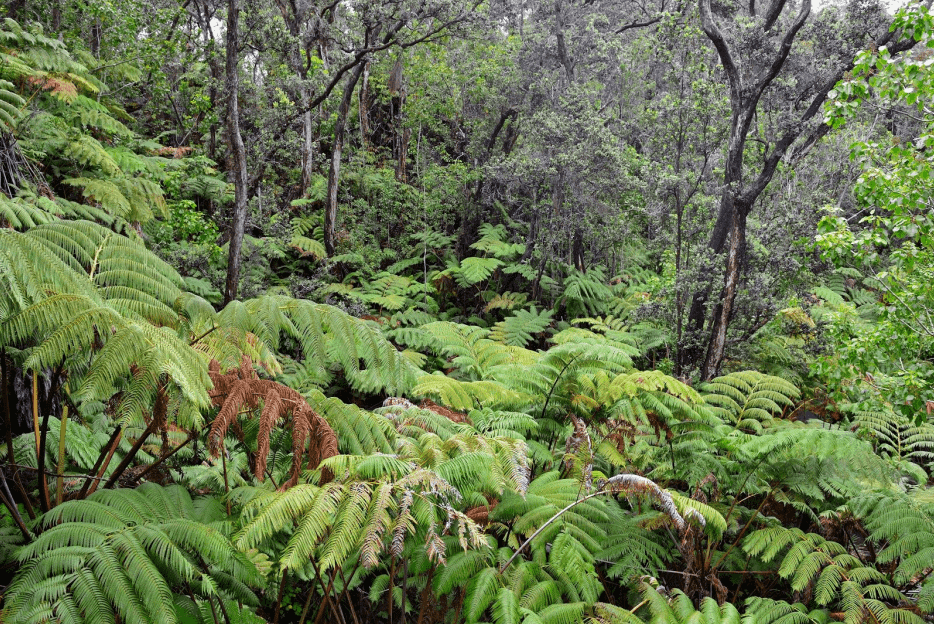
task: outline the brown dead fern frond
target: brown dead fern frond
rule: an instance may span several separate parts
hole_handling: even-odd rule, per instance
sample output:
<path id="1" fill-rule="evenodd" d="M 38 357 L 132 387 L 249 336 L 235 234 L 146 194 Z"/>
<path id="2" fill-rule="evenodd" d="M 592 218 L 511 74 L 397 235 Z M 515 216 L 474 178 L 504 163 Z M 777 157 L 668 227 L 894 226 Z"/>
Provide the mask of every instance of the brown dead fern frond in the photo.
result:
<path id="1" fill-rule="evenodd" d="M 300 407 L 292 409 L 292 444 L 293 462 L 292 469 L 289 480 L 284 483 L 282 489 L 288 489 L 297 483 L 301 471 L 303 455 L 306 447 L 306 442 L 311 434 L 312 428 L 308 418 L 310 409 L 304 409 Z"/>
<path id="2" fill-rule="evenodd" d="M 289 479 L 279 489 L 286 489 L 298 483 L 306 452 L 308 456 L 307 469 L 315 469 L 324 459 L 338 454 L 338 441 L 335 433 L 328 423 L 311 408 L 300 393 L 280 383 L 257 378 L 249 357 L 244 356 L 239 367 L 230 369 L 226 374 L 220 374 L 220 365 L 213 361 L 208 369 L 214 386 L 210 396 L 214 405 L 221 407 L 208 435 L 211 454 L 217 456 L 229 428 L 235 425 L 238 414 L 245 413 L 252 417 L 262 398 L 263 408 L 259 416 L 256 457 L 253 463 L 255 477 L 262 482 L 266 473 L 272 429 L 291 417 L 293 464 Z M 326 468 L 321 475 L 321 483 L 330 481 L 334 476 Z"/>
<path id="3" fill-rule="evenodd" d="M 466 510 L 465 515 L 478 524 L 485 525 L 489 523 L 489 516 L 498 505 L 500 501 L 494 499 L 486 505 L 474 507 Z"/>
<path id="4" fill-rule="evenodd" d="M 275 389 L 271 389 L 264 396 L 264 406 L 260 416 L 260 420 L 257 441 L 258 449 L 269 449 L 270 443 L 270 434 L 279 419 L 283 414 L 283 403 L 279 394 Z M 259 452 L 256 461 L 255 470 L 257 475 L 264 475 L 267 465 L 267 454 Z"/>
<path id="5" fill-rule="evenodd" d="M 464 413 L 455 411 L 440 405 L 426 398 L 422 400 L 418 406 L 419 408 L 431 411 L 435 413 L 443 416 L 455 423 L 462 424 L 472 424 L 468 416 Z"/>
<path id="6" fill-rule="evenodd" d="M 339 454 L 338 445 L 338 440 L 336 435 L 312 435 L 308 450 L 309 455 L 308 464 L 309 469 L 316 467 L 325 459 Z M 324 428 L 331 429 L 326 420 L 315 412 L 311 411 L 311 431 L 320 431 Z M 330 471 L 325 468 L 325 475 L 331 475 Z M 333 476 L 327 476 L 325 480 L 330 480 Z"/>
<path id="7" fill-rule="evenodd" d="M 593 448 L 592 441 L 584 421 L 572 414 L 568 414 L 573 426 L 572 434 L 566 439 L 565 457 L 564 462 L 566 471 L 571 473 L 577 460 L 581 460 L 581 479 L 587 491 L 591 491 L 592 485 L 593 457 Z"/>
<path id="8" fill-rule="evenodd" d="M 209 447 L 212 454 L 216 456 L 220 450 L 220 446 L 226 435 L 227 430 L 238 414 L 244 404 L 249 404 L 253 391 L 252 384 L 247 381 L 236 379 L 225 395 L 221 400 L 220 409 L 212 424 L 209 436 Z M 219 403 L 215 400 L 215 406 Z"/>

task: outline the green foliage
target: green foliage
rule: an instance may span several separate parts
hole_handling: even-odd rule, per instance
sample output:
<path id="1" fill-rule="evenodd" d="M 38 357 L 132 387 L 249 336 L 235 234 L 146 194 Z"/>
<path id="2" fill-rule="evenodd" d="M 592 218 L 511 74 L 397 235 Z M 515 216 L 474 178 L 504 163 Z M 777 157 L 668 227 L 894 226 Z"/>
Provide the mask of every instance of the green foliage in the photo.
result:
<path id="1" fill-rule="evenodd" d="M 210 498 L 194 499 L 180 486 L 164 488 L 149 483 L 136 490 L 99 491 L 86 500 L 65 503 L 43 517 L 42 526 L 46 529 L 40 537 L 17 553 L 23 566 L 6 595 L 5 622 L 38 622 L 57 619 L 81 622 L 187 622 L 175 608 L 222 600 L 234 613 L 239 613 L 238 603 L 257 605 L 257 600 L 251 589 L 264 581 L 255 566 L 243 553 L 236 550 L 227 537 L 227 521 L 220 501 Z M 183 588 L 194 603 L 174 600 L 172 595 Z"/>
<path id="2" fill-rule="evenodd" d="M 15 86 L 7 80 L 0 80 L 0 122 L 5 126 L 7 131 L 11 130 L 15 126 L 17 121 L 20 116 L 21 107 L 25 106 L 25 101 L 20 95 L 15 92 Z"/>
<path id="3" fill-rule="evenodd" d="M 854 513 L 863 517 L 870 539 L 884 548 L 877 555 L 877 562 L 882 565 L 897 564 L 891 579 L 898 586 L 907 586 L 922 583 L 916 602 L 924 614 L 934 612 L 934 581 L 931 577 L 928 565 L 934 552 L 934 501 L 928 492 L 920 489 L 910 494 L 887 492 L 873 492 L 855 499 L 852 504 Z"/>
<path id="4" fill-rule="evenodd" d="M 925 358 L 917 358 L 906 366 L 893 366 L 890 362 L 906 353 L 920 354 L 931 351 L 934 328 L 930 327 L 932 303 L 930 284 L 934 269 L 934 223 L 931 218 L 932 163 L 929 149 L 934 139 L 934 118 L 925 103 L 934 91 L 934 82 L 927 55 L 934 44 L 931 37 L 932 17 L 927 7 L 912 4 L 899 11 L 892 26 L 901 41 L 919 42 L 926 52 L 895 59 L 888 48 L 867 50 L 858 55 L 853 72 L 834 89 L 826 114 L 828 122 L 838 127 L 852 119 L 865 101 L 874 106 L 905 107 L 916 118 L 919 127 L 909 141 L 894 137 L 881 140 L 864 139 L 853 143 L 850 154 L 863 167 L 853 193 L 867 213 L 852 227 L 845 217 L 831 212 L 820 221 L 816 241 L 824 256 L 838 265 L 871 274 L 876 299 L 859 302 L 874 309 L 879 323 L 857 324 L 840 318 L 839 325 L 849 325 L 838 346 L 840 362 L 860 373 L 868 372 L 877 380 L 867 387 L 856 382 L 857 389 L 873 394 L 919 425 L 927 418 L 924 398 L 930 392 L 933 370 Z"/>
<path id="5" fill-rule="evenodd" d="M 838 605 L 844 612 L 845 622 L 859 623 L 871 617 L 881 622 L 923 622 L 922 618 L 911 611 L 890 606 L 904 601 L 904 596 L 887 582 L 886 575 L 872 567 L 866 565 L 841 545 L 815 534 L 806 534 L 799 529 L 773 527 L 752 533 L 743 545 L 750 555 L 762 557 L 766 561 L 770 561 L 787 548 L 778 571 L 780 576 L 789 580 L 793 591 L 809 590 L 818 606 Z"/>
<path id="6" fill-rule="evenodd" d="M 55 31 L 5 20 L 0 27 L 0 131 L 5 157 L 0 206 L 0 347 L 4 363 L 0 416 L 19 425 L 28 409 L 31 377 L 39 384 L 37 432 L 11 430 L 0 492 L 0 566 L 13 580 L 3 598 L 3 621 L 202 622 L 316 621 L 539 622 L 920 622 L 934 613 L 931 388 L 930 60 L 925 53 L 895 57 L 888 47 L 867 51 L 831 96 L 831 123 L 863 124 L 857 103 L 870 100 L 892 117 L 806 148 L 820 166 L 797 167 L 786 157 L 748 221 L 743 267 L 723 375 L 701 383 L 694 377 L 704 341 L 694 303 L 715 310 L 707 243 L 721 186 L 714 184 L 728 131 L 728 100 L 695 13 L 644 8 L 651 28 L 634 30 L 614 3 L 468 5 L 406 1 L 375 6 L 340 3 L 317 22 L 305 3 L 244 3 L 240 102 L 250 181 L 241 300 L 220 306 L 232 185 L 228 184 L 219 45 L 192 6 L 58 2 Z M 794 74 L 771 85 L 754 127 L 765 161 L 776 144 L 770 120 L 816 86 L 884 16 L 854 4 L 816 8 L 786 64 Z M 209 365 L 268 387 L 294 389 L 335 430 L 337 454 L 303 468 L 299 453 L 307 437 L 286 398 L 239 385 L 237 410 L 214 413 L 230 390 Z M 929 12 L 915 7 L 895 18 L 904 35 L 930 45 Z M 817 216 L 807 210 L 830 202 L 840 210 L 821 222 L 818 242 L 831 271 L 805 247 Z M 337 191 L 337 254 L 324 258 L 324 212 Z M 343 132 L 340 179 L 321 175 L 336 131 Z M 333 111 L 363 61 L 344 129 Z M 853 137 L 858 178 L 836 160 Z M 746 39 L 743 66 L 753 67 L 767 48 Z M 28 13 L 51 22 L 51 2 L 35 0 Z M 409 46 L 404 37 L 441 24 L 445 29 Z M 212 418 L 226 434 L 207 439 Z M 62 502 L 48 493 L 62 478 Z M 368 40 L 378 28 L 389 48 Z M 83 482 L 99 489 L 84 501 Z"/>
<path id="7" fill-rule="evenodd" d="M 550 325 L 553 312 L 549 310 L 538 311 L 534 305 L 530 310 L 521 310 L 494 325 L 493 329 L 490 334 L 490 339 L 512 346 L 525 347 L 535 340 L 534 335 L 543 333 Z"/>
<path id="8" fill-rule="evenodd" d="M 702 386 L 706 402 L 712 405 L 717 416 L 739 429 L 760 433 L 776 415 L 781 414 L 784 409 L 794 404 L 794 399 L 799 396 L 799 391 L 794 385 L 778 377 L 766 375 L 753 371 L 731 373 L 714 379 Z"/>

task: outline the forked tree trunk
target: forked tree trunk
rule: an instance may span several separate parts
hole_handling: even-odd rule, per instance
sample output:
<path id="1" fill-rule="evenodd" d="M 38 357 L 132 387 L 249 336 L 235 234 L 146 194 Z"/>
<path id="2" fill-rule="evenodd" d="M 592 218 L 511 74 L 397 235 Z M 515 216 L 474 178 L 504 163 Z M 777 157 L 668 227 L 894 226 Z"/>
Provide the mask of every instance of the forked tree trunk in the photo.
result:
<path id="1" fill-rule="evenodd" d="M 797 15 L 786 31 L 774 53 L 761 64 L 762 70 L 756 75 L 744 77 L 734 61 L 734 52 L 717 25 L 711 7 L 711 0 L 700 0 L 699 5 L 702 28 L 716 49 L 729 83 L 732 114 L 730 141 L 724 177 L 724 189 L 717 220 L 707 247 L 716 254 L 726 252 L 724 282 L 719 299 L 711 311 L 709 326 L 710 337 L 701 373 L 704 380 L 717 375 L 725 353 L 727 328 L 733 315 L 745 248 L 747 217 L 757 199 L 771 180 L 777 167 L 789 149 L 803 134 L 807 134 L 806 146 L 824 134 L 823 125 L 815 127 L 810 124 L 821 110 L 829 92 L 855 64 L 850 61 L 829 72 L 813 93 L 802 97 L 809 104 L 801 115 L 784 120 L 782 131 L 774 141 L 767 144 L 755 179 L 744 180 L 743 159 L 745 144 L 758 103 L 764 91 L 781 71 L 796 37 L 810 14 L 811 0 L 803 0 Z M 689 331 L 697 332 L 701 330 L 712 284 L 696 292 L 693 298 L 688 326 Z M 910 50 L 916 43 L 912 37 L 897 39 L 898 32 L 886 29 L 874 41 L 876 48 L 886 46 L 892 55 Z M 768 36 L 788 4 L 782 0 L 775 0 L 761 16 L 760 26 L 763 34 Z M 853 58 L 857 50 L 849 50 L 849 58 Z M 929 7 L 932 0 L 926 0 L 924 4 Z"/>
<path id="2" fill-rule="evenodd" d="M 232 173 L 235 190 L 235 203 L 229 241 L 229 257 L 224 299 L 225 305 L 236 299 L 237 295 L 241 265 L 241 253 L 247 210 L 247 178 L 245 149 L 240 130 L 238 96 L 239 81 L 238 66 L 238 28 L 239 0 L 229 0 L 228 11 L 226 45 L 226 70 L 228 97 L 228 140 L 231 153 Z"/>
<path id="3" fill-rule="evenodd" d="M 711 316 L 709 325 L 710 337 L 702 370 L 702 379 L 710 379 L 718 373 L 725 352 L 727 331 L 733 312 L 745 247 L 746 218 L 756 199 L 770 181 L 781 158 L 803 129 L 802 123 L 781 137 L 767 157 L 757 179 L 749 186 L 744 185 L 743 162 L 745 145 L 759 101 L 764 91 L 781 71 L 795 38 L 809 16 L 811 4 L 809 0 L 804 0 L 796 18 L 783 37 L 778 50 L 765 66 L 766 70 L 755 78 L 753 84 L 745 84 L 740 68 L 734 63 L 734 54 L 715 21 L 709 0 L 700 0 L 700 16 L 703 30 L 716 48 L 730 86 L 731 124 L 727 160 L 724 172 L 723 190 L 717 219 L 707 247 L 716 254 L 722 253 L 728 243 L 723 290 Z M 694 294 L 688 326 L 697 333 L 702 326 L 707 301 L 712 284 Z M 775 23 L 786 3 L 775 0 L 761 26 L 766 35 Z"/>

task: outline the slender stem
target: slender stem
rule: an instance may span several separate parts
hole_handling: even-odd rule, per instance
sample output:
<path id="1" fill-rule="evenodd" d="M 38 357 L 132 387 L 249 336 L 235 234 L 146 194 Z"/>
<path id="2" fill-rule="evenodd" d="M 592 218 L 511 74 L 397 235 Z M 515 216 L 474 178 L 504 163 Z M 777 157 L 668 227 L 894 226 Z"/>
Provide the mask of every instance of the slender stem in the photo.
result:
<path id="1" fill-rule="evenodd" d="M 231 620 L 223 603 L 223 598 L 219 595 L 216 596 L 218 605 L 221 611 L 223 617 L 226 623 L 227 624 L 232 624 Z"/>
<path id="2" fill-rule="evenodd" d="M 720 566 L 725 560 L 740 541 L 749 527 L 771 496 L 772 492 L 771 490 L 764 498 L 763 500 L 747 522 L 731 546 L 711 569 L 714 570 Z"/>
<path id="3" fill-rule="evenodd" d="M 499 569 L 500 576 L 509 566 L 530 543 L 536 537 L 547 527 L 565 513 L 577 505 L 597 496 L 604 494 L 609 493 L 609 490 L 599 490 L 575 501 L 565 507 L 551 517 L 532 534 Z"/>
<path id="4" fill-rule="evenodd" d="M 122 426 L 118 425 L 112 434 L 110 439 L 107 444 L 102 448 L 98 458 L 91 470 L 91 474 L 96 476 L 89 476 L 85 481 L 78 495 L 77 499 L 82 499 L 94 492 L 111 459 L 122 436 Z M 94 488 L 89 491 L 92 484 Z"/>
<path id="5" fill-rule="evenodd" d="M 548 404 L 556 388 L 558 382 L 570 366 L 581 354 L 577 354 L 569 360 L 558 374 L 551 387 L 544 403 L 540 418 L 544 419 Z"/>
<path id="6" fill-rule="evenodd" d="M 312 586 L 309 586 L 308 592 L 299 621 L 299 624 L 305 624 L 310 605 L 311 600 L 315 592 L 313 584 Z"/>
<path id="7" fill-rule="evenodd" d="M 403 559 L 403 573 L 402 588 L 401 611 L 402 624 L 405 624 L 406 620 L 407 587 L 408 575 L 408 567 L 407 569 L 408 559 Z"/>
<path id="8" fill-rule="evenodd" d="M 324 593 L 327 605 L 331 608 L 332 612 L 338 620 L 342 619 L 339 611 L 330 599 L 330 593 L 334 583 L 335 575 L 332 574 L 328 585 L 325 589 Z M 315 620 L 315 624 L 320 624 L 325 611 L 323 604 L 319 609 Z M 311 558 L 312 565 L 316 572 L 316 575 L 320 578 L 320 572 L 315 563 L 314 559 Z"/>
<path id="9" fill-rule="evenodd" d="M 158 425 L 157 419 L 153 418 L 144 431 L 124 458 L 114 471 L 104 486 L 105 489 L 112 488 L 132 462 L 136 455 L 150 435 L 155 431 Z"/>
<path id="10" fill-rule="evenodd" d="M 393 602 L 394 580 L 396 564 L 395 556 L 391 559 L 387 597 L 387 604 L 386 606 L 389 620 L 389 624 L 393 624 Z"/>
<path id="11" fill-rule="evenodd" d="M 39 455 L 39 449 L 40 445 L 38 396 L 38 387 L 37 374 L 35 370 L 32 371 L 32 410 L 35 442 L 35 446 L 37 457 L 37 467 L 38 469 Z"/>
<path id="12" fill-rule="evenodd" d="M 0 498 L 7 507 L 11 515 L 27 542 L 32 541 L 32 536 L 26 527 L 23 519 L 16 505 L 16 503 L 8 487 L 4 471 L 0 468 L 0 480 L 3 488 L 0 492 Z"/>
<path id="13" fill-rule="evenodd" d="M 63 496 L 64 476 L 63 476 L 65 461 L 66 431 L 68 420 L 68 404 L 62 406 L 59 442 L 58 474 L 56 486 L 56 506 L 62 504 Z"/>
<path id="14" fill-rule="evenodd" d="M 424 624 L 425 617 L 430 606 L 433 601 L 432 598 L 433 598 L 431 590 L 435 567 L 433 566 L 429 569 L 427 579 L 419 600 L 419 612 L 417 624 Z"/>
<path id="15" fill-rule="evenodd" d="M 196 435 L 194 432 L 190 432 L 187 439 L 167 454 L 161 457 L 155 462 L 149 466 L 132 480 L 133 483 L 138 482 L 153 470 L 169 459 L 193 440 L 195 439 Z"/>
<path id="16" fill-rule="evenodd" d="M 227 467 L 226 456 L 226 451 L 223 439 L 221 442 L 221 452 L 223 471 L 225 490 L 225 498 L 227 514 L 229 517 L 231 514 L 231 507 L 229 497 L 229 487 Z M 278 612 L 278 606 L 277 608 L 277 614 Z"/>
<path id="17" fill-rule="evenodd" d="M 39 441 L 37 452 L 37 460 L 38 480 L 40 496 L 40 505 L 43 512 L 48 511 L 51 507 L 50 495 L 47 476 L 45 468 L 46 451 L 48 427 L 50 415 L 48 408 L 42 419 L 41 426 L 37 433 Z M 37 386 L 35 370 L 33 376 L 33 386 L 34 392 L 33 396 L 34 416 L 35 421 L 38 417 L 37 398 L 36 388 Z"/>
<path id="18" fill-rule="evenodd" d="M 218 329 L 218 326 L 215 325 L 210 329 L 206 331 L 190 342 L 188 346 L 192 346 L 196 344 L 211 333 Z"/>
<path id="19" fill-rule="evenodd" d="M 338 566 L 337 569 L 340 573 L 344 587 L 342 593 L 345 597 L 350 608 L 351 614 L 355 624 L 360 624 L 360 623 L 356 615 L 352 600 L 348 590 L 348 583 L 344 575 L 342 566 Z M 359 557 L 356 565 L 355 565 L 350 575 L 351 579 L 359 563 Z"/>
<path id="20" fill-rule="evenodd" d="M 282 601 L 284 593 L 284 589 L 287 578 L 288 572 L 287 570 L 282 570 L 282 577 L 280 581 L 276 604 L 274 613 L 273 624 L 278 624 L 281 606 Z"/>
<path id="21" fill-rule="evenodd" d="M 758 468 L 765 461 L 765 455 L 748 472 L 743 482 L 737 492 L 737 496 L 734 498 L 730 508 L 724 519 L 726 524 L 728 524 L 736 506 L 740 501 L 739 494 L 741 494 L 744 489 L 747 482 Z M 712 555 L 713 541 L 708 541 L 707 551 L 705 555 L 705 563 L 709 566 Z M 744 502 L 746 499 L 742 499 Z"/>
<path id="22" fill-rule="evenodd" d="M 218 619 L 217 612 L 213 602 L 209 598 L 208 603 L 212 611 L 212 615 L 214 622 L 214 624 L 219 624 Z"/>

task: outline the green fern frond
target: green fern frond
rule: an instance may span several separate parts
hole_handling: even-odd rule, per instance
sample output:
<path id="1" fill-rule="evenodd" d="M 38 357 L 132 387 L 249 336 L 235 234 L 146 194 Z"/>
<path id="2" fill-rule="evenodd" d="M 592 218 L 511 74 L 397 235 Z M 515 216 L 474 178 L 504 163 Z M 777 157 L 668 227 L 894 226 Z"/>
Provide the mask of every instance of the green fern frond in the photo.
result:
<path id="1" fill-rule="evenodd" d="M 192 500 L 184 489 L 177 486 L 162 488 L 153 484 L 144 484 L 137 490 L 100 491 L 83 501 L 65 502 L 42 519 L 45 529 L 40 538 L 18 552 L 23 565 L 7 591 L 5 616 L 9 622 L 39 622 L 52 613 L 58 618 L 81 622 L 105 622 L 119 619 L 126 622 L 177 622 L 172 602 L 173 587 L 186 583 L 197 596 L 199 585 L 209 582 L 215 569 L 222 568 L 239 587 L 238 596 L 256 604 L 256 599 L 246 586 L 262 582 L 257 569 L 222 533 L 194 517 Z M 210 583 L 216 588 L 230 586 L 229 581 Z M 42 591 L 44 586 L 55 591 Z"/>
<path id="2" fill-rule="evenodd" d="M 760 433 L 764 425 L 768 425 L 774 416 L 782 412 L 785 407 L 793 406 L 800 392 L 793 384 L 781 378 L 752 371 L 741 371 L 718 377 L 700 387 L 704 398 L 716 415 L 724 421 L 732 423 L 739 429 Z"/>
<path id="3" fill-rule="evenodd" d="M 530 396 L 511 390 L 499 383 L 491 381 L 462 382 L 439 373 L 420 376 L 411 391 L 412 396 L 421 397 L 430 397 L 442 404 L 459 411 L 469 411 L 477 407 L 485 407 L 508 410 L 522 407 L 528 404 Z"/>
<path id="4" fill-rule="evenodd" d="M 494 325 L 493 329 L 490 334 L 490 339 L 511 346 L 525 347 L 534 340 L 534 334 L 542 334 L 551 325 L 552 310 L 543 310 L 539 312 L 534 306 L 529 310 L 521 310 Z"/>

